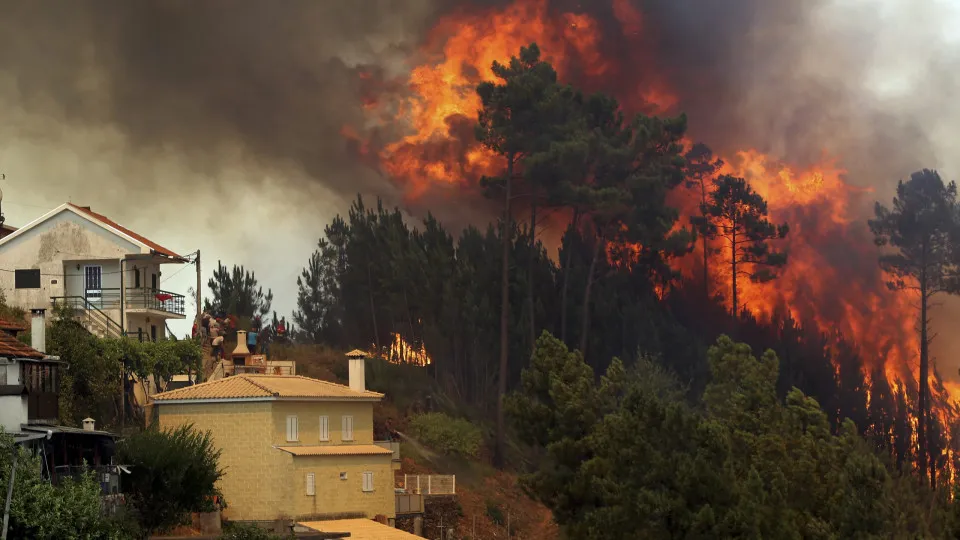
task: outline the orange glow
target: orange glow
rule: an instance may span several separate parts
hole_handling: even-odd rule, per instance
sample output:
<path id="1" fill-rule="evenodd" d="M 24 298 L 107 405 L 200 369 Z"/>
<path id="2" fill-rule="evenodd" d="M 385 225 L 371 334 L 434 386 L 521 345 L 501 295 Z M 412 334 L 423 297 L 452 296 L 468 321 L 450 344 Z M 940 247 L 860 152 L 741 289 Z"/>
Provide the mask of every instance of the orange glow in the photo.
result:
<path id="1" fill-rule="evenodd" d="M 442 17 L 428 35 L 402 85 L 407 91 L 398 96 L 386 92 L 377 100 L 364 100 L 370 124 L 401 126 L 404 132 L 376 150 L 353 130 L 344 134 L 364 152 L 374 154 L 379 168 L 401 187 L 408 201 L 435 190 L 475 190 L 480 176 L 502 171 L 498 158 L 475 141 L 473 131 L 480 103 L 475 91 L 477 83 L 495 79 L 490 66 L 495 61 L 506 62 L 523 47 L 534 41 L 562 79 L 573 74 L 594 86 L 643 68 L 643 84 L 617 94 L 626 109 L 659 114 L 678 112 L 679 100 L 664 76 L 657 76 L 657 58 L 644 17 L 628 0 L 611 0 L 620 31 L 634 44 L 633 65 L 620 65 L 604 56 L 600 40 L 609 29 L 583 13 L 557 13 L 547 9 L 547 0 L 517 0 L 507 8 L 463 10 Z M 770 218 L 775 223 L 787 222 L 791 230 L 786 240 L 773 243 L 788 250 L 790 259 L 778 279 L 761 285 L 738 278 L 741 305 L 759 319 L 770 320 L 778 314 L 788 314 L 798 321 L 815 324 L 823 334 L 857 344 L 868 371 L 881 366 L 893 388 L 898 379 L 915 389 L 919 348 L 915 329 L 916 317 L 911 294 L 890 292 L 876 264 L 877 252 L 865 222 L 861 202 L 880 196 L 847 183 L 839 158 L 826 157 L 815 165 L 800 169 L 751 148 L 725 156 L 722 173 L 745 177 L 768 202 Z M 730 274 L 722 244 L 710 262 L 713 293 L 721 294 L 730 302 Z M 699 190 L 678 189 L 671 201 L 684 217 L 698 213 Z M 639 253 L 639 247 L 619 245 L 608 248 L 608 260 L 614 264 L 630 264 Z M 685 276 L 696 280 L 701 275 L 699 250 L 675 263 Z M 948 382 L 946 387 L 953 398 L 960 396 L 960 383 Z M 549 232 L 541 237 L 553 246 L 560 242 Z M 408 349 L 398 335 L 392 348 Z M 430 358 L 422 351 L 425 365 Z"/>
<path id="2" fill-rule="evenodd" d="M 433 363 L 432 359 L 423 345 L 419 347 L 414 346 L 404 340 L 399 333 L 393 333 L 391 342 L 380 352 L 376 351 L 376 346 L 371 346 L 371 355 L 383 358 L 389 362 L 396 364 L 410 364 L 420 366 L 426 366 Z"/>

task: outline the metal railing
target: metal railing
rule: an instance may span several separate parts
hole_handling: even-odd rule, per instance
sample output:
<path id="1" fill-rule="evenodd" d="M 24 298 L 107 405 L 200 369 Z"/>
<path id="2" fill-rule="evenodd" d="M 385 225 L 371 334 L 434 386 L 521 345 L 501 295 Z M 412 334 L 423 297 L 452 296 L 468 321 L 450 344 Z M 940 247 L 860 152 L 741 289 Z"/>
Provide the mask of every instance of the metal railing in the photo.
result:
<path id="1" fill-rule="evenodd" d="M 122 327 L 108 315 L 102 311 L 102 307 L 94 304 L 86 298 L 79 296 L 68 296 L 56 297 L 50 297 L 54 308 L 65 306 L 71 310 L 74 316 L 81 315 L 87 317 L 89 321 L 100 326 L 106 334 L 116 337 L 123 335 Z M 119 302 L 117 306 L 119 309 Z"/>
<path id="2" fill-rule="evenodd" d="M 426 495 L 456 495 L 456 486 L 455 475 L 405 475 L 403 477 L 402 489 L 407 493 Z"/>
<path id="3" fill-rule="evenodd" d="M 374 441 L 374 445 L 393 451 L 393 461 L 400 461 L 400 443 L 395 441 Z"/>
<path id="4" fill-rule="evenodd" d="M 183 295 L 178 294 L 158 289 L 146 288 L 127 288 L 125 298 L 125 309 L 147 309 L 164 312 L 181 316 L 185 316 L 185 299 Z"/>

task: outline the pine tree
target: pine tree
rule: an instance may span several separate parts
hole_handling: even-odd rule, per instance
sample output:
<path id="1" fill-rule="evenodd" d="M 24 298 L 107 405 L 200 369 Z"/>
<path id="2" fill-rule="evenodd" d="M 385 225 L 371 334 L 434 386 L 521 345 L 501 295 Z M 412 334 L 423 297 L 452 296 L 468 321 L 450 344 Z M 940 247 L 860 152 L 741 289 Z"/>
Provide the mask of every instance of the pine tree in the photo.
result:
<path id="1" fill-rule="evenodd" d="M 738 296 L 738 277 L 744 276 L 755 282 L 765 282 L 775 278 L 777 269 L 782 268 L 787 262 L 786 252 L 772 250 L 770 241 L 786 238 L 788 231 L 787 224 L 775 225 L 768 219 L 767 203 L 744 179 L 724 174 L 716 181 L 714 191 L 709 195 L 707 203 L 700 208 L 708 222 L 702 228 L 705 235 L 712 239 L 720 238 L 725 241 L 725 249 L 728 256 L 727 263 L 731 265 L 731 289 L 732 293 L 731 312 L 735 320 L 739 318 L 740 308 Z"/>
<path id="2" fill-rule="evenodd" d="M 269 288 L 265 295 L 258 282 L 253 271 L 248 271 L 241 265 L 234 265 L 231 271 L 218 260 L 218 267 L 207 283 L 212 293 L 212 299 L 204 299 L 204 311 L 227 315 L 232 315 L 249 319 L 257 315 L 263 317 L 270 312 L 273 298 L 273 293 Z"/>
<path id="3" fill-rule="evenodd" d="M 946 185 L 936 171 L 924 169 L 913 173 L 908 181 L 898 183 L 892 210 L 876 202 L 874 219 L 869 221 L 877 246 L 891 249 L 879 257 L 880 266 L 891 276 L 888 286 L 894 290 L 905 290 L 917 293 L 919 298 L 920 360 L 919 366 L 918 421 L 917 428 L 921 482 L 925 483 L 927 478 L 928 452 L 927 437 L 930 407 L 929 402 L 929 346 L 932 338 L 929 334 L 929 310 L 931 299 L 941 293 L 960 294 L 960 249 L 956 246 L 960 238 L 960 219 L 957 202 L 957 186 L 953 181 Z"/>

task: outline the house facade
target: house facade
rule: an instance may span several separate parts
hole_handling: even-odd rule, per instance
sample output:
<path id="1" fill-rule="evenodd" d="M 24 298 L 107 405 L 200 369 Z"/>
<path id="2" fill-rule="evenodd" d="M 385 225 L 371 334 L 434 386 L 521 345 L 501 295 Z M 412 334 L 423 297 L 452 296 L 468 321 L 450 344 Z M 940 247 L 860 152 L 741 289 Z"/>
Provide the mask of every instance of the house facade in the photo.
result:
<path id="1" fill-rule="evenodd" d="M 189 261 L 174 252 L 124 227 L 87 207 L 66 203 L 0 238 L 0 283 L 9 304 L 28 310 L 43 309 L 50 311 L 57 305 L 71 306 L 83 325 L 96 335 L 114 337 L 122 335 L 134 336 L 144 340 L 156 340 L 166 336 L 166 320 L 186 318 L 184 295 L 160 289 L 162 270 L 166 265 L 180 265 Z"/>
<path id="2" fill-rule="evenodd" d="M 300 376 L 253 374 L 236 375 L 152 396 L 159 424 L 164 430 L 191 423 L 197 429 L 211 432 L 215 445 L 221 452 L 220 465 L 226 470 L 219 486 L 228 505 L 223 516 L 237 521 L 269 521 L 280 519 L 374 518 L 381 515 L 391 522 L 395 518 L 394 451 L 375 444 L 373 432 L 373 406 L 384 396 L 364 388 L 364 359 L 351 359 L 351 382 L 350 387 Z"/>

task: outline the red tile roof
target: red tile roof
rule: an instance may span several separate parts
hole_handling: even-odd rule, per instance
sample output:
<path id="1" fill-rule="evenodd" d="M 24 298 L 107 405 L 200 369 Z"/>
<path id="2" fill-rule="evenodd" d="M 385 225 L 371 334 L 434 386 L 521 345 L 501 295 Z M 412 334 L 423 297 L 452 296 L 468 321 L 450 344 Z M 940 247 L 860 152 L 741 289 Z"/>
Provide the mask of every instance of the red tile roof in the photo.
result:
<path id="1" fill-rule="evenodd" d="M 89 207 L 83 207 L 68 203 L 75 210 L 82 212 L 95 219 L 109 226 L 114 228 L 146 245 L 157 252 L 170 257 L 180 257 L 178 254 L 122 226 L 103 215 L 92 211 Z"/>
<path id="2" fill-rule="evenodd" d="M 16 332 L 21 331 L 27 331 L 27 326 L 21 321 L 17 321 L 5 319 L 0 318 L 0 330 Z"/>
<path id="3" fill-rule="evenodd" d="M 4 331 L 0 331 L 0 357 L 13 358 L 22 358 L 43 359 L 46 355 L 24 344 L 10 334 Z"/>

